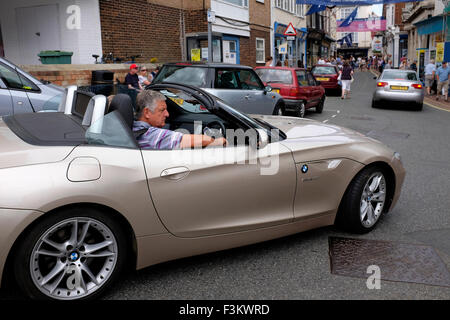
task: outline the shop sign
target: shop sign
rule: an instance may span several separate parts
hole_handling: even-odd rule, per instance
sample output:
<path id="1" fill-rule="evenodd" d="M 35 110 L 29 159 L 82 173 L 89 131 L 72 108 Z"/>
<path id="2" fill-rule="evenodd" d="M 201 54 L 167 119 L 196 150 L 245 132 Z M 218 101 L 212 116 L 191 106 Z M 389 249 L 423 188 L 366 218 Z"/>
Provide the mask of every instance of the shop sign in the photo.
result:
<path id="1" fill-rule="evenodd" d="M 436 43 L 436 62 L 443 62 L 444 58 L 444 42 L 440 42 Z"/>

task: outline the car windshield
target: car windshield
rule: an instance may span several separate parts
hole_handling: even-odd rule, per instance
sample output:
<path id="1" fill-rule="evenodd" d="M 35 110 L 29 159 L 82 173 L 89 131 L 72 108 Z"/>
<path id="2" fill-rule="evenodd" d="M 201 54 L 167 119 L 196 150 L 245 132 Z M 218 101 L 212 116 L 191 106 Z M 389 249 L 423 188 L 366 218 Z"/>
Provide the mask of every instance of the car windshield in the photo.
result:
<path id="1" fill-rule="evenodd" d="M 171 88 L 169 89 L 159 91 L 169 99 L 185 111 L 192 113 L 209 113 L 206 107 L 201 104 L 196 98 L 184 91 L 176 89 Z"/>
<path id="2" fill-rule="evenodd" d="M 208 68 L 199 67 L 191 66 L 164 66 L 155 79 L 153 83 L 170 82 L 185 84 L 200 87 L 206 87 L 206 79 Z"/>
<path id="3" fill-rule="evenodd" d="M 270 69 L 255 69 L 256 72 L 264 83 L 275 83 L 292 84 L 293 76 L 292 78 L 292 73 L 290 70 Z"/>
<path id="4" fill-rule="evenodd" d="M 386 80 L 402 80 L 413 81 L 417 81 L 417 76 L 415 72 L 409 72 L 391 71 L 387 71 L 385 72 L 384 72 L 381 79 Z"/>
<path id="5" fill-rule="evenodd" d="M 335 68 L 330 66 L 331 67 L 323 66 L 317 66 L 312 69 L 312 73 L 315 75 L 318 74 L 325 75 L 323 74 L 328 74 L 332 75 L 336 74 L 336 72 Z"/>

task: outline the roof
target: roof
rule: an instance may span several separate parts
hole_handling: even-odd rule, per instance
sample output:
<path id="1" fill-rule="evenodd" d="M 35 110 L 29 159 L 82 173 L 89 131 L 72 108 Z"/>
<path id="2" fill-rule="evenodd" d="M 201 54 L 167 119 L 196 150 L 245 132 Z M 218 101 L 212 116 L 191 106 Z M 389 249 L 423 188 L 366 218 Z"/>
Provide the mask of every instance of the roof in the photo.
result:
<path id="1" fill-rule="evenodd" d="M 243 65 L 226 63 L 210 62 L 203 61 L 197 62 L 185 61 L 187 62 L 174 62 L 166 63 L 163 65 L 178 66 L 185 66 L 206 67 L 212 67 L 239 68 L 252 69 L 252 67 Z"/>

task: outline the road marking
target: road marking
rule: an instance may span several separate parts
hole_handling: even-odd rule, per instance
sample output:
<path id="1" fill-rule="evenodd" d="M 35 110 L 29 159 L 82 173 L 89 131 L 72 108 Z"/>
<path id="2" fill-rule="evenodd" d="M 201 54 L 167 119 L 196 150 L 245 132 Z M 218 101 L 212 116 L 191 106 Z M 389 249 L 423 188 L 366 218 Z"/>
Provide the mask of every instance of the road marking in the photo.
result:
<path id="1" fill-rule="evenodd" d="M 449 110 L 436 106 L 433 105 L 428 102 L 425 102 L 423 103 L 430 107 L 444 111 L 449 112 L 450 112 L 450 110 Z"/>
<path id="2" fill-rule="evenodd" d="M 324 120 L 323 123 L 327 123 L 328 122 L 332 119 L 336 117 L 338 116 L 336 115 L 339 115 L 341 111 L 339 110 L 332 110 L 328 109 L 327 111 L 336 112 L 336 114 L 331 116 L 331 118 Z"/>

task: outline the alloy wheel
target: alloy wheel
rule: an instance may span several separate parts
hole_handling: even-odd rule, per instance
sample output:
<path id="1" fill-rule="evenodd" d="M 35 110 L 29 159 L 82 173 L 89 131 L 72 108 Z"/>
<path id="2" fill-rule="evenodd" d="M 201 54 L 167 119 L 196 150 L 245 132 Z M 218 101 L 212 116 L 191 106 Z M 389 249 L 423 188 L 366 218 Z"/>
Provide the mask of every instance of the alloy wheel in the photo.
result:
<path id="1" fill-rule="evenodd" d="M 373 227 L 378 220 L 383 210 L 385 204 L 386 196 L 386 181 L 384 175 L 380 172 L 374 172 L 370 177 L 364 187 L 361 198 L 360 205 L 360 220 L 363 226 L 367 228 Z"/>

